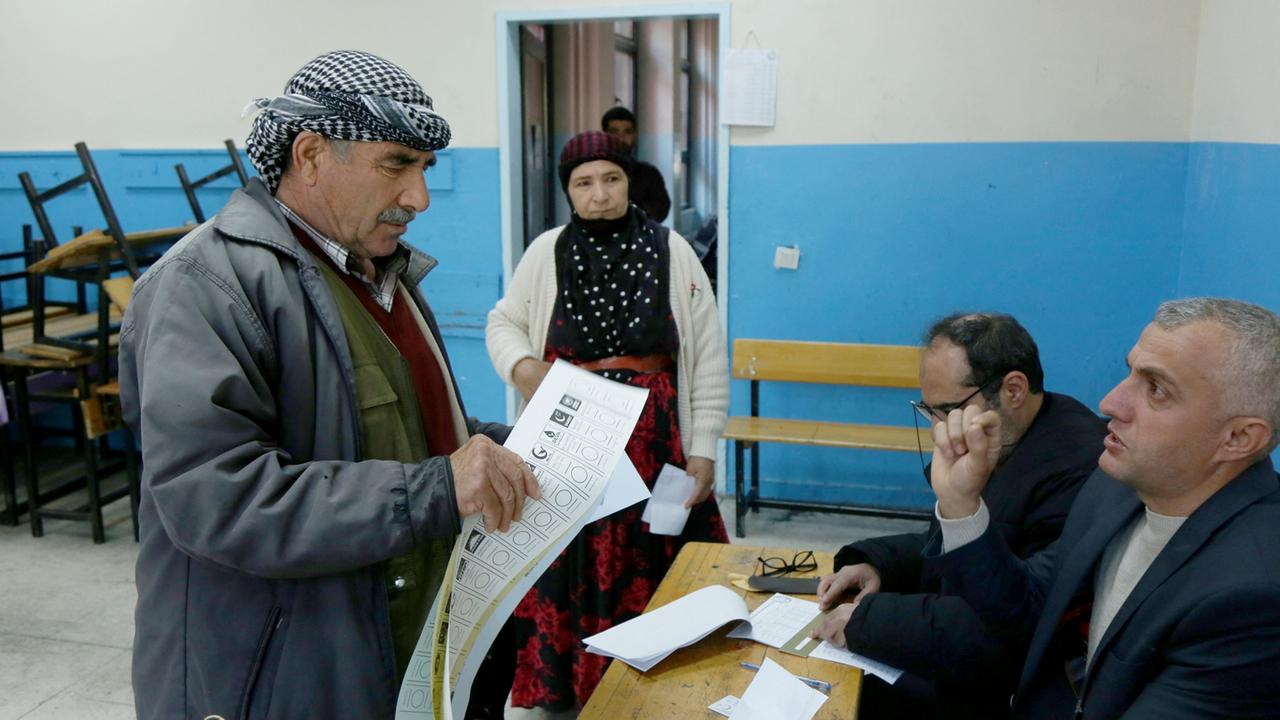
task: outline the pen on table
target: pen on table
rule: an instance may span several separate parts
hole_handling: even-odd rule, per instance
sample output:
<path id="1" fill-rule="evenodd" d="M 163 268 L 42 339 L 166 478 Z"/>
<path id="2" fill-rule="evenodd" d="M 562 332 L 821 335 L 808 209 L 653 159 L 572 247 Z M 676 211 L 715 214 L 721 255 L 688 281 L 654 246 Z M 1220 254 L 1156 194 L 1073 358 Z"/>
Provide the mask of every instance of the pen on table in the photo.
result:
<path id="1" fill-rule="evenodd" d="M 826 693 L 830 693 L 832 687 L 829 682 L 801 676 L 794 676 L 800 681 L 809 686 Z M 742 668 L 757 671 L 761 669 L 758 664 L 743 661 L 739 663 Z"/>

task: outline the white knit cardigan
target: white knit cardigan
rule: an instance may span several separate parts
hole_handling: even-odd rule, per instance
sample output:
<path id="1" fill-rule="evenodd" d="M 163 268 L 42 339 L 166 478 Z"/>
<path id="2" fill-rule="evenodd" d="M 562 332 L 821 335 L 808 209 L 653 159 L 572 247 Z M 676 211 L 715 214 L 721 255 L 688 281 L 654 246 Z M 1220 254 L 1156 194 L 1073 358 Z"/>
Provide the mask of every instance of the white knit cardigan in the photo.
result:
<path id="1" fill-rule="evenodd" d="M 689 243 L 674 231 L 670 233 L 670 301 L 680 341 L 677 359 L 678 419 L 685 455 L 716 459 L 716 445 L 726 422 L 729 395 L 727 352 L 710 283 Z M 506 294 L 489 313 L 486 331 L 486 347 L 495 369 L 504 382 L 513 386 L 512 371 L 522 358 L 542 358 L 558 288 L 554 252 L 556 242 L 564 226 L 542 233 L 527 249 L 516 270 Z"/>

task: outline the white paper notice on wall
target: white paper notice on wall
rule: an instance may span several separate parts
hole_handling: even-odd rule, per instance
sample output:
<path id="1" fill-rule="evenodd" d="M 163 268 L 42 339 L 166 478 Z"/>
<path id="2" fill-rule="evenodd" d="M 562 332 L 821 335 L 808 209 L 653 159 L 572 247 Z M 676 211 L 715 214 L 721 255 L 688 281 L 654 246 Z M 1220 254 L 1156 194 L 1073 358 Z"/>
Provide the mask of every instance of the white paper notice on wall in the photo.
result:
<path id="1" fill-rule="evenodd" d="M 777 54 L 775 50 L 755 48 L 729 48 L 723 60 L 723 88 L 721 100 L 722 123 L 733 125 L 772 127 L 775 123 L 777 83 Z"/>

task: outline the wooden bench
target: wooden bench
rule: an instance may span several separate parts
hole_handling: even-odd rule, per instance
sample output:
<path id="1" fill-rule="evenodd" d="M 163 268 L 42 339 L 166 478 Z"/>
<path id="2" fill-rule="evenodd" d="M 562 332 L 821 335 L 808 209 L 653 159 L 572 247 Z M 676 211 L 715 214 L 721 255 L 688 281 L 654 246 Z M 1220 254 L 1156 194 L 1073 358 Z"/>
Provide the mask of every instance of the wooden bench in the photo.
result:
<path id="1" fill-rule="evenodd" d="M 761 499 L 759 489 L 759 444 L 769 442 L 814 446 L 908 452 L 932 452 L 930 429 L 901 426 L 760 417 L 759 384 L 765 381 L 795 382 L 880 388 L 919 388 L 918 373 L 921 348 L 906 346 L 744 339 L 734 341 L 732 377 L 751 382 L 751 416 L 729 417 L 723 436 L 735 444 L 736 536 L 745 538 L 745 515 L 748 509 L 755 510 L 761 507 L 841 512 L 889 517 L 927 519 L 928 512 L 897 508 Z M 751 450 L 751 492 L 745 489 L 744 456 L 747 448 Z"/>

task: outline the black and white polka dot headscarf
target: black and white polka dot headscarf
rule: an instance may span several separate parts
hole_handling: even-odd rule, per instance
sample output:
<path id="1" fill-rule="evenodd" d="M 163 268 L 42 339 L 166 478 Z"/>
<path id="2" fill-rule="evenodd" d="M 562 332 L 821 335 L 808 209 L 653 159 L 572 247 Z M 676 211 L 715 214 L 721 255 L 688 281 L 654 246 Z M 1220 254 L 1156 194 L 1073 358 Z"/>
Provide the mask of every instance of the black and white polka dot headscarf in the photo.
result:
<path id="1" fill-rule="evenodd" d="M 432 101 L 417 81 L 393 63 L 372 54 L 356 51 L 335 51 L 320 56 L 303 66 L 290 80 L 281 96 L 257 99 L 249 106 L 261 109 L 247 139 L 247 153 L 265 183 L 274 194 L 281 178 L 283 161 L 299 131 L 307 130 L 331 139 L 364 141 L 390 141 L 423 151 L 433 151 L 446 147 L 452 137 L 447 121 L 433 110 Z"/>

